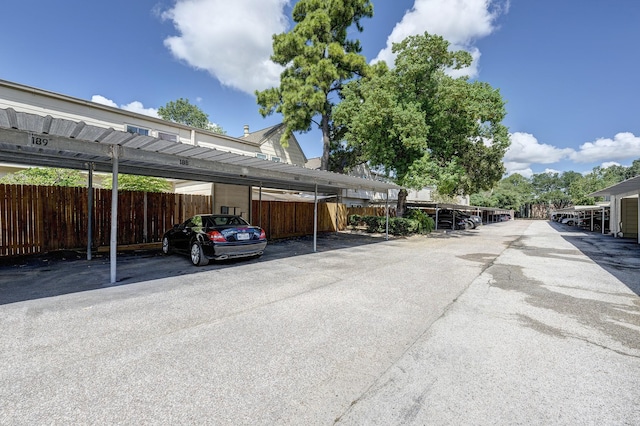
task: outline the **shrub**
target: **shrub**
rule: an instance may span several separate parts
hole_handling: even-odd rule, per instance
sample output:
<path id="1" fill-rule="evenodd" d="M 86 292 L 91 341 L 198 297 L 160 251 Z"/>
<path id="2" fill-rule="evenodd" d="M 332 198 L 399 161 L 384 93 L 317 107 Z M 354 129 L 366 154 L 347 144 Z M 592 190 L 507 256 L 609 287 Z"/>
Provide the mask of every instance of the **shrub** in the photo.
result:
<path id="1" fill-rule="evenodd" d="M 417 215 L 417 219 L 412 217 L 406 218 L 389 217 L 389 234 L 403 236 L 418 233 L 428 233 L 434 228 L 433 220 L 426 214 L 419 212 L 422 215 Z M 366 226 L 366 232 L 371 233 L 386 233 L 386 217 L 378 216 L 369 216 L 351 215 L 347 218 L 350 226 Z"/>
<path id="2" fill-rule="evenodd" d="M 362 222 L 362 216 L 360 215 L 355 214 L 353 215 L 348 216 L 348 225 L 351 226 L 359 226 Z"/>
<path id="3" fill-rule="evenodd" d="M 426 234 L 432 232 L 435 227 L 435 223 L 434 219 L 421 210 L 415 209 L 408 209 L 405 214 L 405 218 L 411 219 L 417 221 L 418 225 L 416 232 L 422 234 Z"/>

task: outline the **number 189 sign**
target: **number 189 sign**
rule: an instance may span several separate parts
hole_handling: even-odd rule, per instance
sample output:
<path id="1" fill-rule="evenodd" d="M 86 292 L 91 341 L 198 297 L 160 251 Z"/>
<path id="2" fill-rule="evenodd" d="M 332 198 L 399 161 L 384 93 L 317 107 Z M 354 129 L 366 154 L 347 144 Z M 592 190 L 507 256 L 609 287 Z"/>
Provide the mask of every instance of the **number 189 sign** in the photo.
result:
<path id="1" fill-rule="evenodd" d="M 42 136 L 32 135 L 31 136 L 31 145 L 41 146 L 45 146 L 49 144 L 49 139 Z"/>

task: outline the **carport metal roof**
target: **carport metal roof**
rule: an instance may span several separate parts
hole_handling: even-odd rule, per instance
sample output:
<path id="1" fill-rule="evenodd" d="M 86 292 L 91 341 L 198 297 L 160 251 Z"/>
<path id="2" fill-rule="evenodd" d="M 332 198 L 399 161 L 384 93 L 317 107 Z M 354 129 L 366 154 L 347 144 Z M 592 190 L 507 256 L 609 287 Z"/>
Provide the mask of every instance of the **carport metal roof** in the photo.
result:
<path id="1" fill-rule="evenodd" d="M 598 191 L 592 193 L 587 196 L 591 197 L 602 196 L 637 195 L 640 191 L 640 176 L 637 176 Z"/>
<path id="2" fill-rule="evenodd" d="M 205 147 L 164 140 L 157 138 L 89 125 L 81 121 L 75 121 L 16 111 L 12 108 L 0 109 L 0 161 L 39 166 L 85 169 L 91 164 L 90 170 L 107 172 L 143 175 L 208 182 L 214 182 L 292 190 L 314 192 L 316 205 L 318 192 L 335 193 L 342 189 L 369 190 L 388 194 L 388 190 L 401 188 L 393 184 L 264 160 L 256 157 L 236 154 Z M 111 261 L 111 283 L 116 281 L 117 214 L 112 214 L 110 253 Z M 112 210 L 117 211 L 117 191 L 112 194 Z M 315 252 L 317 222 L 314 225 L 314 250 Z M 113 185 L 117 190 L 117 178 Z"/>
<path id="3" fill-rule="evenodd" d="M 555 210 L 555 212 L 563 213 L 564 212 L 580 212 L 595 211 L 599 211 L 603 209 L 608 209 L 610 205 L 609 202 L 596 205 L 581 205 L 573 206 Z"/>
<path id="4" fill-rule="evenodd" d="M 15 163 L 42 166 L 86 169 L 86 163 L 93 163 L 96 171 L 111 172 L 114 155 L 118 157 L 119 169 L 122 173 L 211 182 L 258 186 L 289 190 L 332 193 L 342 189 L 361 189 L 382 192 L 400 187 L 391 183 L 371 180 L 260 159 L 256 157 L 231 153 L 211 148 L 163 140 L 158 138 L 84 124 L 86 123 L 21 112 L 9 108 L 0 110 L 0 160 Z"/>

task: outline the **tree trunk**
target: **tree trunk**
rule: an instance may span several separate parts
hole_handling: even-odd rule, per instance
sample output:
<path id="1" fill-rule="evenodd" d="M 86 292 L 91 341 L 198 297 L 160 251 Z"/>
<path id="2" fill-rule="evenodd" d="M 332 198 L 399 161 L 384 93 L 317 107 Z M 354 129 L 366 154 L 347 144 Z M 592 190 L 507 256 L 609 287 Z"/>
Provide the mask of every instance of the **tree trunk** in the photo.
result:
<path id="1" fill-rule="evenodd" d="M 397 217 L 403 217 L 404 215 L 405 210 L 406 206 L 406 201 L 408 193 L 406 189 L 401 189 L 398 194 L 398 198 L 396 214 Z"/>
<path id="2" fill-rule="evenodd" d="M 321 159 L 321 163 L 320 170 L 324 170 L 324 171 L 328 170 L 329 164 L 330 141 L 329 130 L 329 116 L 325 114 L 322 116 L 321 123 L 323 142 L 323 153 Z"/>

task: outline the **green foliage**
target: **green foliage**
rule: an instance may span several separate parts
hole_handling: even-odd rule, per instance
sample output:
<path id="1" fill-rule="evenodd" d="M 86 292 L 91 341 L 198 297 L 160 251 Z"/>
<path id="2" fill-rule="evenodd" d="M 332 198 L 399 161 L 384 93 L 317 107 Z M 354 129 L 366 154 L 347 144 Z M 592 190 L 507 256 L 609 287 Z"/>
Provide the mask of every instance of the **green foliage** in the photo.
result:
<path id="1" fill-rule="evenodd" d="M 29 185 L 52 186 L 77 187 L 87 187 L 87 178 L 78 170 L 58 168 L 42 168 L 34 167 L 4 176 L 0 179 L 0 183 L 9 184 Z"/>
<path id="2" fill-rule="evenodd" d="M 343 101 L 334 108 L 334 122 L 344 128 L 347 149 L 354 153 L 354 160 L 367 161 L 372 167 L 381 169 L 403 186 L 417 189 L 435 183 L 439 192 L 450 195 L 474 193 L 484 189 L 489 189 L 502 177 L 504 170 L 502 159 L 510 143 L 507 128 L 501 123 L 506 113 L 500 92 L 486 83 L 469 81 L 465 78 L 454 79 L 446 75 L 446 70 L 463 68 L 472 62 L 471 54 L 463 51 L 450 52 L 449 43 L 441 37 L 426 33 L 421 36 L 410 36 L 402 42 L 394 45 L 393 50 L 397 55 L 394 69 L 389 69 L 385 63 L 376 64 L 365 77 L 351 82 L 342 90 Z"/>
<path id="3" fill-rule="evenodd" d="M 360 215 L 355 214 L 353 215 L 349 215 L 347 219 L 347 222 L 349 226 L 359 226 L 362 221 L 362 216 Z"/>
<path id="4" fill-rule="evenodd" d="M 211 131 L 221 134 L 226 134 L 223 128 L 215 124 L 211 123 L 210 124 L 208 115 L 197 106 L 190 103 L 188 99 L 181 98 L 177 100 L 168 102 L 165 106 L 158 108 L 158 115 L 165 120 Z"/>
<path id="5" fill-rule="evenodd" d="M 282 114 L 285 127 L 280 143 L 286 147 L 293 131 L 310 131 L 315 116 L 320 116 L 319 126 L 323 134 L 323 152 L 321 169 L 326 170 L 329 162 L 329 152 L 332 142 L 331 119 L 332 109 L 332 93 L 339 94 L 343 83 L 356 75 L 363 74 L 367 68 L 366 59 L 360 54 L 361 48 L 359 41 L 347 39 L 348 32 L 354 26 L 357 31 L 362 31 L 360 19 L 373 16 L 373 7 L 369 0 L 335 0 L 330 2 L 317 0 L 299 0 L 293 8 L 292 15 L 295 26 L 290 32 L 273 36 L 273 51 L 272 60 L 285 68 L 280 77 L 280 86 L 256 92 L 260 112 L 264 117 L 275 112 Z"/>
<path id="6" fill-rule="evenodd" d="M 434 228 L 434 223 L 432 219 L 426 215 L 426 219 L 419 214 L 414 217 L 389 217 L 389 233 L 393 235 L 404 236 L 414 234 L 425 234 L 431 232 Z M 386 233 L 386 217 L 382 216 L 372 216 L 350 215 L 348 218 L 348 224 L 351 226 L 365 226 L 368 233 Z"/>
<path id="7" fill-rule="evenodd" d="M 432 232 L 435 228 L 435 223 L 434 219 L 421 210 L 417 209 L 409 209 L 405 214 L 405 218 L 416 221 L 418 225 L 416 233 L 425 234 Z"/>
<path id="8" fill-rule="evenodd" d="M 165 179 L 156 177 L 122 174 L 118 174 L 118 190 L 123 191 L 159 192 L 167 192 L 172 190 L 172 186 L 170 182 Z M 107 189 L 112 189 L 112 175 L 104 178 L 102 182 L 103 187 Z"/>
<path id="9" fill-rule="evenodd" d="M 640 174 L 640 159 L 634 161 L 630 167 L 616 165 L 607 168 L 595 167 L 591 172 L 584 175 L 573 171 L 569 171 L 562 173 L 546 173 L 534 174 L 529 180 L 518 174 L 514 174 L 502 180 L 490 191 L 484 191 L 471 195 L 470 200 L 473 205 L 519 210 L 524 204 L 546 204 L 553 208 L 558 209 L 573 205 L 594 205 L 598 200 L 587 195 Z"/>
<path id="10" fill-rule="evenodd" d="M 569 193 L 569 186 L 571 181 L 575 180 L 575 176 L 571 175 L 565 179 L 560 174 L 548 172 L 548 173 L 533 174 L 532 179 L 532 185 L 534 189 L 535 198 L 535 202 L 547 204 L 556 209 L 564 208 L 571 205 L 571 197 Z"/>
<path id="11" fill-rule="evenodd" d="M 222 127 L 216 124 L 212 123 L 208 123 L 207 127 L 206 129 L 214 133 L 226 135 L 227 133 Z"/>

